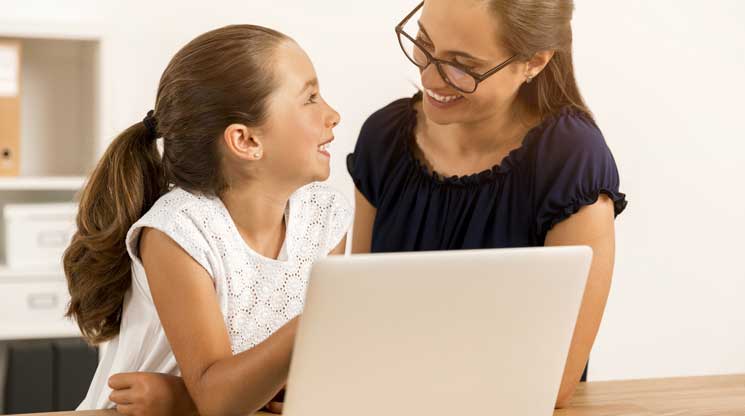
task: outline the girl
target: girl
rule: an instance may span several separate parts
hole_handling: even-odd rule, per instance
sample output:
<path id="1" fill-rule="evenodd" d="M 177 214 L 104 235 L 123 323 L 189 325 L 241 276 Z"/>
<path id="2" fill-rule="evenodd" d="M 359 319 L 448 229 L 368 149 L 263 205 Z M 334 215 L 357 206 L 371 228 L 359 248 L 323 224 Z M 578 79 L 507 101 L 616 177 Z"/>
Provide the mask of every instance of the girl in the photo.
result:
<path id="1" fill-rule="evenodd" d="M 370 116 L 362 128 L 354 153 L 348 156 L 348 169 L 357 187 L 353 247 L 354 253 L 566 245 L 589 245 L 595 253 L 556 406 L 566 406 L 583 372 L 602 317 L 609 290 L 614 260 L 614 218 L 626 208 L 625 195 L 619 192 L 619 177 L 615 161 L 580 94 L 574 75 L 572 60 L 572 0 L 462 0 L 427 0 L 406 16 L 396 28 L 400 45 L 407 58 L 420 70 L 423 91 L 411 98 L 399 99 Z"/>
<path id="2" fill-rule="evenodd" d="M 316 259 L 342 251 L 353 212 L 340 194 L 318 183 L 329 176 L 328 144 L 334 139 L 332 131 L 340 116 L 321 98 L 314 68 L 303 50 L 287 36 L 261 26 L 240 25 L 221 28 L 195 38 L 174 56 L 160 79 L 154 111 L 115 139 L 99 163 L 82 194 L 76 234 L 63 259 L 72 300 L 67 313 L 76 319 L 84 336 L 93 344 L 109 341 L 87 396 L 78 409 L 116 408 L 122 414 L 152 414 L 161 411 L 176 414 L 245 414 L 257 411 L 281 390 L 286 380 L 293 341 L 311 265 Z M 157 379 L 179 393 L 180 401 L 141 401 L 138 380 L 147 379 L 146 373 L 114 375 L 123 372 L 152 372 L 170 374 Z M 162 158 L 155 139 L 163 138 Z"/>

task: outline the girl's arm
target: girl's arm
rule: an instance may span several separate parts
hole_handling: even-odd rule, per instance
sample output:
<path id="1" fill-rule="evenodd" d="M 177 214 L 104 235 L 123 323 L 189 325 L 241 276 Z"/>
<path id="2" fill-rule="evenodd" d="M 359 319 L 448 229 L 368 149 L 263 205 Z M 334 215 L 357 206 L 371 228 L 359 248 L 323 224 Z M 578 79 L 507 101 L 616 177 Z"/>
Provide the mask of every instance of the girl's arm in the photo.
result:
<path id="1" fill-rule="evenodd" d="M 615 249 L 614 216 L 613 202 L 603 194 L 595 204 L 583 207 L 580 211 L 558 224 L 548 233 L 545 242 L 545 246 L 586 245 L 593 249 L 593 258 L 570 348 L 556 404 L 557 409 L 567 406 L 582 375 L 600 325 L 610 288 L 614 262 Z"/>
<path id="2" fill-rule="evenodd" d="M 181 371 L 184 383 L 201 416 L 220 415 L 242 415 L 255 412 L 271 400 L 284 385 L 286 381 L 298 318 L 293 319 L 260 344 L 249 350 L 233 356 L 226 326 L 217 299 L 213 282 L 208 273 L 178 245 L 163 233 L 153 229 L 145 229 L 140 240 L 140 255 L 143 261 L 153 299 L 160 319 Z"/>

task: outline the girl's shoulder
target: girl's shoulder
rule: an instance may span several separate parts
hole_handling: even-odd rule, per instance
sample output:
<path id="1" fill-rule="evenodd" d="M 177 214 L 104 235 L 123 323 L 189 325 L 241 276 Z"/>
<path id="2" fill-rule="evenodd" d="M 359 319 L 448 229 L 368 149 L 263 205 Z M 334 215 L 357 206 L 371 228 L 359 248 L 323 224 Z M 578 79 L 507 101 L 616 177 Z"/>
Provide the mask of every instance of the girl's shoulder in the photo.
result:
<path id="1" fill-rule="evenodd" d="M 221 202 L 217 196 L 201 195 L 192 193 L 181 188 L 175 187 L 160 197 L 155 203 L 143 216 L 140 220 L 141 222 L 154 223 L 161 225 L 171 224 L 175 221 L 182 221 L 184 217 L 196 220 L 202 222 L 208 221 L 214 215 L 220 213 Z"/>
<path id="2" fill-rule="evenodd" d="M 325 183 L 319 182 L 315 182 L 298 189 L 291 197 L 290 202 L 292 210 L 311 221 L 332 222 L 345 226 L 347 222 L 351 222 L 353 215 L 353 208 L 347 197 L 337 190 Z"/>
<path id="3" fill-rule="evenodd" d="M 133 261 L 139 261 L 139 239 L 144 228 L 150 228 L 155 229 L 163 233 L 173 240 L 212 275 L 215 265 L 213 249 L 210 240 L 211 236 L 226 234 L 229 219 L 221 208 L 221 202 L 217 196 L 200 195 L 192 193 L 180 188 L 173 188 L 159 198 L 151 208 L 136 222 L 130 228 L 126 237 L 126 243 L 127 249 Z"/>
<path id="4" fill-rule="evenodd" d="M 334 249 L 347 233 L 353 221 L 354 211 L 347 197 L 337 190 L 324 183 L 314 182 L 299 189 L 290 197 L 290 211 L 291 219 L 289 231 L 293 238 L 308 244 L 319 246 L 327 253 Z"/>

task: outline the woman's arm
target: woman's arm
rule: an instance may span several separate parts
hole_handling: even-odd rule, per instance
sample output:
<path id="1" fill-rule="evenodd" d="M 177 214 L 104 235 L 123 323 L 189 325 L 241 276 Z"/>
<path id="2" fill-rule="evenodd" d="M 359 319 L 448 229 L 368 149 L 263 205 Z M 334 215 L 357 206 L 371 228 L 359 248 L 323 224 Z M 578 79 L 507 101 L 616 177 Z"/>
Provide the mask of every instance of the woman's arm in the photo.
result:
<path id="1" fill-rule="evenodd" d="M 346 247 L 347 237 L 345 236 L 338 245 L 337 247 L 332 250 L 329 254 L 332 255 L 344 255 L 346 250 Z"/>
<path id="2" fill-rule="evenodd" d="M 376 208 L 372 206 L 368 200 L 355 188 L 355 214 L 353 230 L 352 249 L 352 254 L 369 253 L 371 249 L 372 232 L 374 220 L 376 215 Z"/>
<path id="3" fill-rule="evenodd" d="M 255 413 L 285 385 L 298 318 L 293 319 L 263 342 L 251 349 L 233 356 L 227 331 L 211 278 L 203 268 L 171 239 L 159 231 L 152 229 L 145 229 L 141 238 L 140 250 L 154 302 L 160 319 L 181 371 L 184 382 L 201 416 Z"/>
<path id="4" fill-rule="evenodd" d="M 582 245 L 590 246 L 593 251 L 593 257 L 584 295 L 569 352 L 556 404 L 557 408 L 566 407 L 572 397 L 583 372 L 600 325 L 610 288 L 614 262 L 615 248 L 614 215 L 613 202 L 603 194 L 595 204 L 583 207 L 580 211 L 555 226 L 546 236 L 545 246 Z"/>

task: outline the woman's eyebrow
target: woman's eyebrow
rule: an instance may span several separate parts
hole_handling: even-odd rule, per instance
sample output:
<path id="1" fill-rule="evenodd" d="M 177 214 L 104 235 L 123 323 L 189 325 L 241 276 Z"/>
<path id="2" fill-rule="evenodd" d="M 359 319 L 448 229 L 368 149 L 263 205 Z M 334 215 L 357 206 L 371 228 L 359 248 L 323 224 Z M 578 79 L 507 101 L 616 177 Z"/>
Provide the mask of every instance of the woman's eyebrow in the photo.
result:
<path id="1" fill-rule="evenodd" d="M 486 62 L 486 60 L 476 57 L 466 52 L 460 51 L 443 51 L 444 54 L 450 54 L 448 55 L 458 56 L 472 60 L 483 62 Z M 418 21 L 419 26 L 421 30 L 427 37 L 431 41 L 431 37 L 421 22 L 422 21 Z"/>

